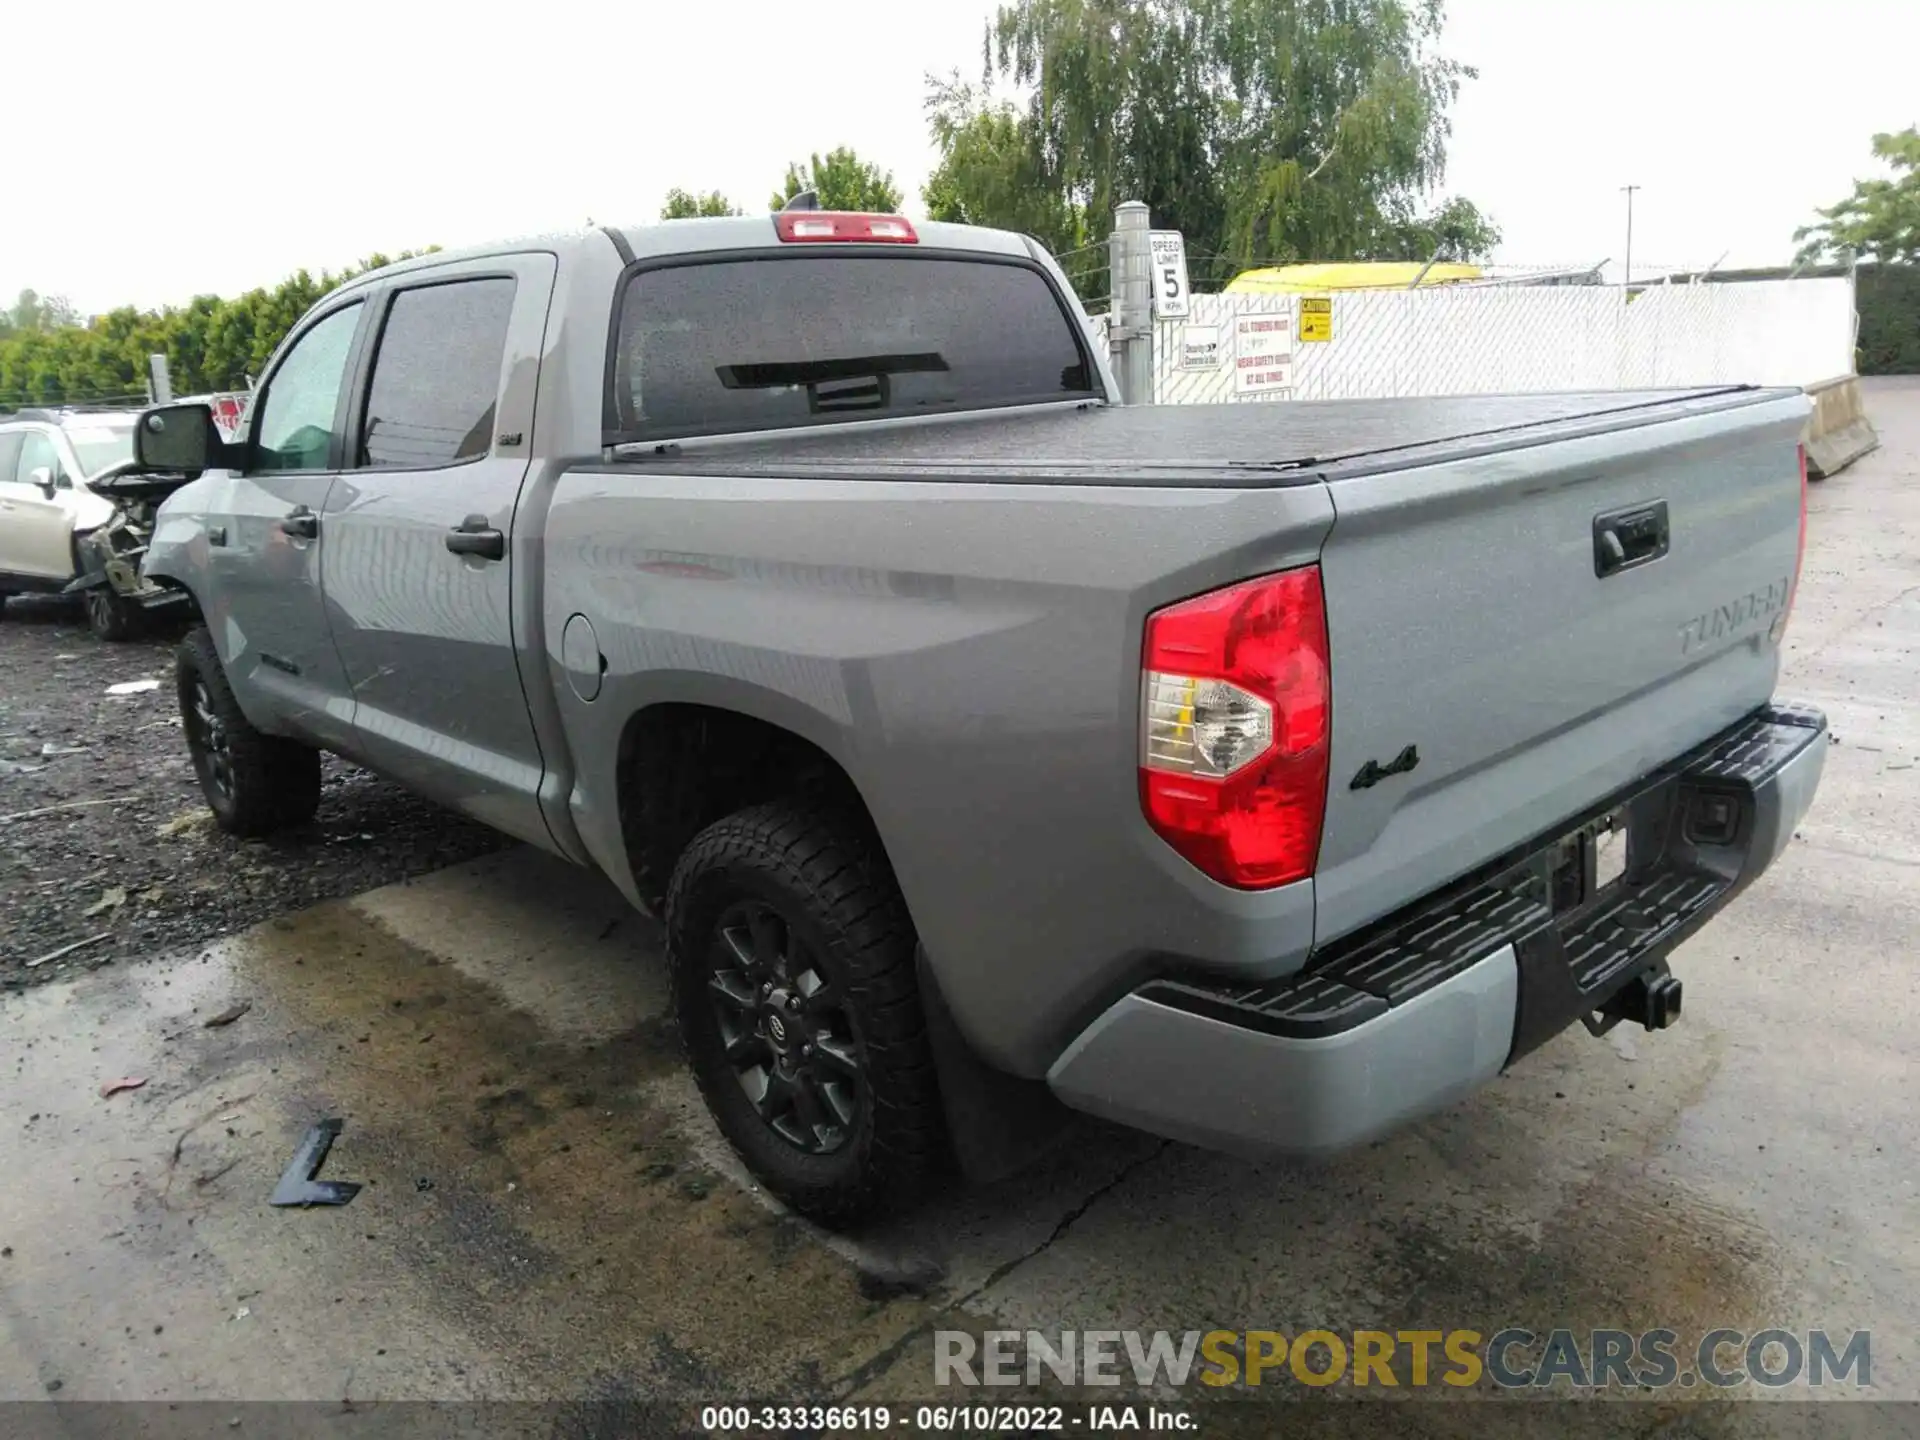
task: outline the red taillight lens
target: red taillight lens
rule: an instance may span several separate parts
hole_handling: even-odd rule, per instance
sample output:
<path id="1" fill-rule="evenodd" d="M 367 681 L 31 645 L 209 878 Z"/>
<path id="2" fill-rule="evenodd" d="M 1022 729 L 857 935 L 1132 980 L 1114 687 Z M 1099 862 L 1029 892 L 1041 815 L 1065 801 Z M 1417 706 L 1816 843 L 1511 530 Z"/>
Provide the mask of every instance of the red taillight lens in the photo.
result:
<path id="1" fill-rule="evenodd" d="M 780 240 L 792 243 L 817 242 L 917 244 L 917 235 L 909 221 L 900 216 L 846 212 L 818 211 L 793 211 L 774 214 L 776 230 Z"/>
<path id="2" fill-rule="evenodd" d="M 1322 584 L 1317 565 L 1229 587 L 1155 612 L 1147 620 L 1143 665 L 1141 788 L 1143 809 L 1154 830 L 1204 874 L 1238 889 L 1268 888 L 1308 877 L 1315 868 L 1326 802 L 1330 720 L 1330 677 Z"/>

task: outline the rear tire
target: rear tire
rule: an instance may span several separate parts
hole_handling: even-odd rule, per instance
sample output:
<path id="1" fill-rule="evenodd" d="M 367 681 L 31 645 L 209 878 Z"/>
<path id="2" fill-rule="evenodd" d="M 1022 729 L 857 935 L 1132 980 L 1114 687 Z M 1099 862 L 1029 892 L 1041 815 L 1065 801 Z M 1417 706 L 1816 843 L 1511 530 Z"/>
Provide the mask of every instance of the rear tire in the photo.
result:
<path id="1" fill-rule="evenodd" d="M 118 642 L 130 639 L 138 632 L 140 613 L 107 585 L 96 585 L 85 591 L 84 600 L 89 626 L 95 636 L 104 642 Z"/>
<path id="2" fill-rule="evenodd" d="M 785 801 L 753 807 L 716 822 L 694 838 L 674 869 L 665 907 L 668 950 L 681 1033 L 695 1078 L 720 1128 L 757 1178 L 796 1211 L 829 1226 L 843 1226 L 911 1203 L 946 1160 L 944 1121 L 916 978 L 914 928 L 876 838 L 859 822 Z"/>
<path id="3" fill-rule="evenodd" d="M 296 741 L 259 732 L 247 720 L 233 694 L 208 629 L 198 625 L 186 636 L 176 655 L 176 682 L 186 742 L 204 795 L 220 829 L 237 836 L 258 837 L 309 821 L 317 809 L 320 786 L 320 753 Z"/>

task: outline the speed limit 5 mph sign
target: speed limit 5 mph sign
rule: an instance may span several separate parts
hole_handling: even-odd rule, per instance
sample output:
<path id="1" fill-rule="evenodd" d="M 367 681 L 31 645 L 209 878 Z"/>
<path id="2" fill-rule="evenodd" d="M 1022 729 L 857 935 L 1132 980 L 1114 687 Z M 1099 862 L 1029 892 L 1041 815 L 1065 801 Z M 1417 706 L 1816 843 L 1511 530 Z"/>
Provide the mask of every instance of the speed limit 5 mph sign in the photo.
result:
<path id="1" fill-rule="evenodd" d="M 1190 313 L 1189 299 L 1190 290 L 1183 236 L 1179 231 L 1151 231 L 1150 236 L 1150 250 L 1153 300 L 1152 313 L 1156 319 L 1185 319 Z"/>

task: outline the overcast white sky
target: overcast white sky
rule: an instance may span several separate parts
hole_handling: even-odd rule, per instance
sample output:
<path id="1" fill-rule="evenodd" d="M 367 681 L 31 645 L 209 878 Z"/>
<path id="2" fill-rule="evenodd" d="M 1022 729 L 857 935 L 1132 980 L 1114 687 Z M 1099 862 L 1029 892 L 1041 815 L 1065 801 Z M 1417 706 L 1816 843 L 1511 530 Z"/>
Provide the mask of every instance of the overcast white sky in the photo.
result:
<path id="1" fill-rule="evenodd" d="M 584 223 L 652 219 L 667 187 L 719 188 L 749 208 L 763 203 L 790 159 L 845 143 L 892 170 L 914 209 L 932 158 L 921 111 L 926 71 L 979 72 L 981 30 L 992 0 L 550 0 L 509 8 L 391 0 L 357 10 L 311 0 L 118 0 L 95 5 L 19 4 L 3 23 L 16 159 L 45 162 L 44 180 L 11 163 L 0 212 L 0 297 L 29 286 L 93 312 L 129 302 L 147 307 L 272 283 L 299 267 L 337 269 L 372 251 L 467 243 Z M 1446 51 L 1480 68 L 1458 105 L 1447 188 L 1479 202 L 1506 232 L 1500 259 L 1533 264 L 1622 258 L 1625 183 L 1637 183 L 1634 266 L 1770 263 L 1788 256 L 1792 229 L 1869 172 L 1869 135 L 1920 121 L 1920 0 L 1451 0 Z"/>

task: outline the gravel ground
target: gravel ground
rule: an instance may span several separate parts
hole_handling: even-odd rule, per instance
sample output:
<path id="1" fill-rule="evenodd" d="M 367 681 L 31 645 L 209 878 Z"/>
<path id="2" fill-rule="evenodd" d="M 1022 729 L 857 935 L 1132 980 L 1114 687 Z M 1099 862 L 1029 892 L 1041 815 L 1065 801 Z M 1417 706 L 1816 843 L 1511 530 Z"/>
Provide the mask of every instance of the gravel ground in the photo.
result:
<path id="1" fill-rule="evenodd" d="M 130 643 L 107 644 L 94 640 L 77 608 L 58 600 L 12 599 L 0 619 L 0 990 L 16 989 L 69 972 L 176 951 L 321 900 L 351 894 L 503 848 L 504 837 L 329 756 L 316 822 L 265 841 L 238 841 L 214 829 L 184 749 L 172 683 L 172 654 L 179 626 Z M 108 696 L 110 684 L 157 679 L 158 689 L 129 696 Z M 78 940 L 90 943 L 36 967 L 31 962 Z"/>

